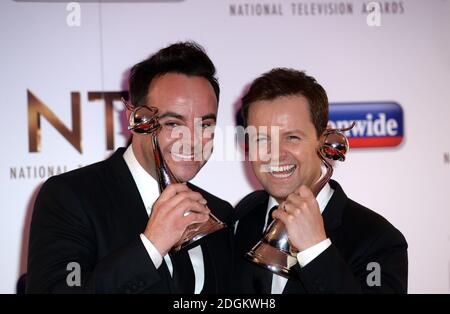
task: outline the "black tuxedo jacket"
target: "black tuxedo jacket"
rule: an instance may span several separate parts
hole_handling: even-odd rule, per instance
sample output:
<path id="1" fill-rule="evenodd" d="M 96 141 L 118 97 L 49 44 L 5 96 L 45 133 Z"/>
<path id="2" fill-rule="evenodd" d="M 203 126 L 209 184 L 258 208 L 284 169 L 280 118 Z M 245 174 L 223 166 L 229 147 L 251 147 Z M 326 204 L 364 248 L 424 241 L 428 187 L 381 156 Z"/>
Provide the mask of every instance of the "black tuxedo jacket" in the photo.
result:
<path id="1" fill-rule="evenodd" d="M 331 239 L 332 243 L 328 248 L 302 269 L 297 263 L 291 270 L 293 275 L 288 281 L 284 290 L 283 294 L 301 293 L 407 293 L 407 244 L 403 235 L 381 216 L 348 198 L 338 183 L 331 179 L 330 184 L 334 192 L 323 213 L 324 224 L 327 236 Z M 271 272 L 246 260 L 243 256 L 262 238 L 262 234 L 269 196 L 265 191 L 256 191 L 244 198 L 237 206 L 234 220 L 238 222 L 235 238 L 235 258 L 233 291 L 245 293 L 271 294 L 272 276 Z M 376 278 L 376 270 L 371 262 L 380 264 L 381 276 Z M 377 278 L 381 278 L 380 285 L 377 285 Z"/>
<path id="2" fill-rule="evenodd" d="M 174 288 L 166 266 L 156 269 L 139 236 L 145 229 L 148 219 L 147 213 L 136 185 L 123 157 L 124 149 L 120 148 L 107 160 L 48 179 L 41 188 L 35 204 L 31 225 L 29 245 L 27 288 L 27 293 L 66 293 L 77 292 L 100 293 L 172 293 Z M 219 293 L 228 291 L 231 268 L 231 235 L 230 228 L 226 228 L 201 239 L 192 246 L 201 245 L 204 259 L 205 281 L 202 293 Z M 207 201 L 210 209 L 214 215 L 227 224 L 233 209 L 230 204 L 189 183 L 187 184 L 192 190 L 200 192 Z M 67 278 L 75 268 L 66 267 L 71 262 L 79 263 L 81 271 L 81 286 L 68 286 Z M 72 284 L 75 277 L 69 277 Z"/>

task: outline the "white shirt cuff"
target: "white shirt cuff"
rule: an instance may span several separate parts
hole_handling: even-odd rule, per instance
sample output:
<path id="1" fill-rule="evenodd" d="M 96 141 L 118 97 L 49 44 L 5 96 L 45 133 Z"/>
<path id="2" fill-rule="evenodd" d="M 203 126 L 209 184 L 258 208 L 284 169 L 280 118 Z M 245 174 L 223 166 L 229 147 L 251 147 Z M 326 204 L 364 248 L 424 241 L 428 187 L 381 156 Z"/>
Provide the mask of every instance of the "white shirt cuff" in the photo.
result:
<path id="1" fill-rule="evenodd" d="M 327 239 L 322 241 L 303 251 L 298 253 L 297 255 L 297 259 L 299 263 L 300 267 L 304 267 L 308 264 L 328 248 L 331 244 L 331 241 L 328 237 Z"/>
<path id="2" fill-rule="evenodd" d="M 154 245 L 147 238 L 144 234 L 140 234 L 140 237 L 146 250 L 148 253 L 156 269 L 157 269 L 161 266 L 163 259 L 161 255 Z"/>

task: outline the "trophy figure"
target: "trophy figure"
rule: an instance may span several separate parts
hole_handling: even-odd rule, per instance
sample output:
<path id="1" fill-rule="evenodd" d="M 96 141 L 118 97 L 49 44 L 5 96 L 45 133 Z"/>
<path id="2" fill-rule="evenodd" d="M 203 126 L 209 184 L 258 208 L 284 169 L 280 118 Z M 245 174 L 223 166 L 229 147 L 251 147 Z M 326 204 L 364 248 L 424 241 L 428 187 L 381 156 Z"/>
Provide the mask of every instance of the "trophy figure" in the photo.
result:
<path id="1" fill-rule="evenodd" d="M 131 112 L 128 129 L 136 133 L 150 135 L 151 139 L 158 184 L 160 193 L 170 184 L 175 183 L 182 183 L 171 171 L 164 160 L 162 153 L 158 144 L 158 133 L 162 126 L 159 122 L 158 117 L 158 109 L 155 107 L 142 106 L 134 108 L 123 99 L 122 100 L 125 105 Z M 191 245 L 191 244 L 209 234 L 226 227 L 226 225 L 213 215 L 210 212 L 209 219 L 204 223 L 199 223 L 188 226 L 181 238 L 174 246 L 171 250 L 177 251 Z"/>
<path id="2" fill-rule="evenodd" d="M 275 218 L 268 227 L 262 239 L 245 255 L 247 259 L 275 273 L 289 278 L 290 274 L 290 267 L 294 265 L 297 261 L 296 254 L 298 250 L 290 244 L 286 227 L 281 221 Z M 315 197 L 327 183 L 330 179 L 333 173 L 333 169 L 331 165 L 326 159 L 345 161 L 345 156 L 349 148 L 348 140 L 343 132 L 350 130 L 355 124 L 354 122 L 350 127 L 342 129 L 327 129 L 323 134 L 317 153 L 323 164 L 325 166 L 326 172 L 319 181 L 315 183 L 311 189 Z"/>

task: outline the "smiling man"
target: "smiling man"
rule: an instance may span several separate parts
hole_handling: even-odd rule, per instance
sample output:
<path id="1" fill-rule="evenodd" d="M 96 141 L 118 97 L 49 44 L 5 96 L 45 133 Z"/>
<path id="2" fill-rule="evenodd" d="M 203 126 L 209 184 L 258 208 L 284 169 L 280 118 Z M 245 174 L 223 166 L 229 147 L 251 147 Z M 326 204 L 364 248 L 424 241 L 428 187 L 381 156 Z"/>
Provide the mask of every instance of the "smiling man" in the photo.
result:
<path id="1" fill-rule="evenodd" d="M 230 276 L 231 254 L 229 229 L 224 229 L 206 236 L 189 247 L 175 253 L 170 252 L 189 226 L 206 222 L 210 212 L 225 223 L 233 210 L 230 204 L 187 182 L 197 174 L 207 161 L 212 133 L 200 132 L 215 125 L 219 98 L 219 86 L 216 78 L 214 65 L 200 46 L 190 42 L 175 44 L 161 50 L 132 68 L 129 81 L 131 106 L 152 106 L 158 108 L 159 120 L 162 127 L 158 134 L 158 142 L 165 161 L 175 176 L 183 183 L 170 185 L 159 195 L 151 136 L 143 134 L 134 134 L 129 148 L 120 148 L 108 159 L 93 165 L 51 178 L 44 184 L 37 198 L 32 218 L 29 248 L 27 293 L 69 293 L 74 292 L 107 293 L 226 293 Z M 178 129 L 187 131 L 191 136 L 178 136 Z M 195 151 L 205 152 L 196 157 Z M 200 127 L 196 127 L 196 120 L 200 121 Z"/>
<path id="2" fill-rule="evenodd" d="M 332 179 L 314 198 L 311 188 L 322 177 L 321 161 L 317 154 L 318 145 L 328 122 L 328 100 L 325 90 L 311 77 L 302 72 L 290 69 L 275 69 L 254 80 L 242 101 L 242 114 L 247 125 L 257 130 L 249 136 L 250 147 L 278 147 L 278 151 L 269 151 L 270 158 L 258 153 L 252 163 L 253 172 L 265 190 L 250 193 L 236 207 L 235 245 L 236 253 L 234 280 L 234 291 L 246 293 L 383 293 L 405 293 L 407 289 L 407 244 L 402 234 L 381 216 L 348 198 L 339 184 Z M 285 224 L 290 242 L 298 251 L 293 257 L 294 264 L 290 269 L 291 275 L 289 279 L 273 273 L 246 260 L 244 256 L 262 237 L 273 218 L 278 219 Z M 275 140 L 278 145 L 272 145 Z"/>

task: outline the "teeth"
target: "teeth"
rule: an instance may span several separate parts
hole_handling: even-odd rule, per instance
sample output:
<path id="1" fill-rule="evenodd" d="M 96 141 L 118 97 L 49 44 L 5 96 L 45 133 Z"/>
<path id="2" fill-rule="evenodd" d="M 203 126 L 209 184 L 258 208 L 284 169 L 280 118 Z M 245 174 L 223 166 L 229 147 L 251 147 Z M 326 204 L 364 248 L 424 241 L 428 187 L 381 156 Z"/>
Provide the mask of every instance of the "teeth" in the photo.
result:
<path id="1" fill-rule="evenodd" d="M 270 172 L 281 172 L 288 171 L 292 170 L 295 166 L 296 165 L 286 165 L 282 166 L 270 166 Z"/>
<path id="2" fill-rule="evenodd" d="M 270 174 L 276 178 L 286 178 L 292 175 L 297 167 L 296 165 L 286 165 L 280 166 L 264 165 L 266 166 L 262 168 L 264 172 L 269 172 Z"/>
<path id="3" fill-rule="evenodd" d="M 286 178 L 290 176 L 291 175 L 293 174 L 291 173 L 283 174 L 279 174 L 271 173 L 271 175 L 277 178 Z"/>
<path id="4" fill-rule="evenodd" d="M 184 155 L 172 152 L 172 157 L 174 157 L 174 159 L 191 160 L 193 159 L 194 155 Z"/>

